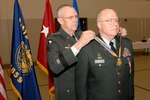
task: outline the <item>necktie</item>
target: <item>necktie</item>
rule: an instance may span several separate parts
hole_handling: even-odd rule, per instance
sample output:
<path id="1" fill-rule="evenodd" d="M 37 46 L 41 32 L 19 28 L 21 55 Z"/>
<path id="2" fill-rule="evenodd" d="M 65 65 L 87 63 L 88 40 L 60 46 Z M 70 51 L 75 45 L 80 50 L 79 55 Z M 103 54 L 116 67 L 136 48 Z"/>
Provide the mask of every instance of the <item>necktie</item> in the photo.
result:
<path id="1" fill-rule="evenodd" d="M 111 47 L 112 51 L 116 53 L 116 50 L 113 44 L 115 43 L 111 42 L 109 44 Z"/>

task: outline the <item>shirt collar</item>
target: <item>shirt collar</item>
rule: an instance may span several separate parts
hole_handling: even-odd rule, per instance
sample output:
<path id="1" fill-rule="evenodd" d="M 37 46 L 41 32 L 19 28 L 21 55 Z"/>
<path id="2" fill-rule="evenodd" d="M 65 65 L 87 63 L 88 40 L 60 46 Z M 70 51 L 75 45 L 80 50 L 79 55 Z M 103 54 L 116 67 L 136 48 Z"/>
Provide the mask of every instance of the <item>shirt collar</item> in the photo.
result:
<path id="1" fill-rule="evenodd" d="M 101 38 L 102 38 L 109 48 L 111 48 L 110 45 L 109 46 L 110 41 L 105 38 L 101 36 Z M 110 42 L 112 42 L 114 43 L 114 47 L 116 48 L 116 42 L 115 38 Z"/>

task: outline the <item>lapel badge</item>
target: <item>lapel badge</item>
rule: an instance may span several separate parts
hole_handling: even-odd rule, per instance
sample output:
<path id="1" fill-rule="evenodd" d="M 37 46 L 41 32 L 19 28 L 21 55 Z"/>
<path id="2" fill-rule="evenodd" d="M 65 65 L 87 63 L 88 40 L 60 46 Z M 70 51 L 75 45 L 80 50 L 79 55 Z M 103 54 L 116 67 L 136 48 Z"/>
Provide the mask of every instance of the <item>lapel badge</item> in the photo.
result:
<path id="1" fill-rule="evenodd" d="M 123 57 L 131 56 L 131 54 L 128 48 L 124 48 L 123 55 Z"/>

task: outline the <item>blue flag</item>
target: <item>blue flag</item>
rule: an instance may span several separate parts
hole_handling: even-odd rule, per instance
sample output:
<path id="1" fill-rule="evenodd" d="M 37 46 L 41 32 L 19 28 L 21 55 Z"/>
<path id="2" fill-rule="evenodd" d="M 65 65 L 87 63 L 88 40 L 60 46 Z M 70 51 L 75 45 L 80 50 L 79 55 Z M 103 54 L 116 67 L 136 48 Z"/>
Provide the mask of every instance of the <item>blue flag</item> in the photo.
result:
<path id="1" fill-rule="evenodd" d="M 14 11 L 13 28 L 12 42 L 11 59 L 11 71 L 10 69 L 11 77 L 11 85 L 13 90 L 16 94 L 20 100 L 41 100 L 41 98 L 37 82 L 35 73 L 34 68 L 31 51 L 28 38 L 27 32 L 25 24 L 22 13 L 21 9 L 19 5 L 18 0 L 15 0 L 14 7 Z"/>
<path id="2" fill-rule="evenodd" d="M 79 16 L 79 12 L 77 2 L 76 0 L 73 0 L 73 6 L 78 14 Z M 82 30 L 81 27 L 81 23 L 79 18 L 78 20 L 78 30 Z"/>

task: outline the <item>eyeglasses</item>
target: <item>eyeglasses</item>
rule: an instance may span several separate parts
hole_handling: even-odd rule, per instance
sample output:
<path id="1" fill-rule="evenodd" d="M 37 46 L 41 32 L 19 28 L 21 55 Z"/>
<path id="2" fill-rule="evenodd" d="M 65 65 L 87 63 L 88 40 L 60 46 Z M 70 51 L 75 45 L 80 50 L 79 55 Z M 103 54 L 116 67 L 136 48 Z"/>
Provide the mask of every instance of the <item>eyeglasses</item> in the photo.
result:
<path id="1" fill-rule="evenodd" d="M 69 19 L 67 20 L 79 19 L 79 16 L 77 15 L 73 16 L 65 17 L 60 17 L 62 18 Z"/>
<path id="2" fill-rule="evenodd" d="M 115 23 L 119 23 L 121 21 L 118 19 L 107 19 L 109 20 L 98 21 L 101 22 L 106 22 L 110 24 Z"/>

